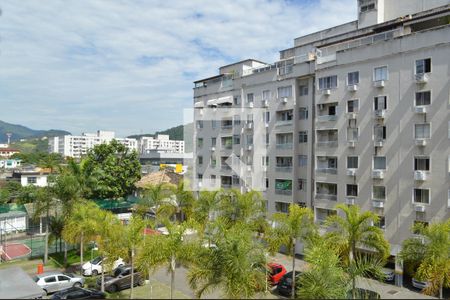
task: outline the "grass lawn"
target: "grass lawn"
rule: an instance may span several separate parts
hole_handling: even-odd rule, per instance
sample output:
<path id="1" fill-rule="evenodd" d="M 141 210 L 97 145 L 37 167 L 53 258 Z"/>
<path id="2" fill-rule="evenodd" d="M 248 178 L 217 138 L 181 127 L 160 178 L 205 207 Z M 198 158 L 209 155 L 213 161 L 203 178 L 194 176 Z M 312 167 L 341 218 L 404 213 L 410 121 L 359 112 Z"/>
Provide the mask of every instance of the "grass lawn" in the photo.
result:
<path id="1" fill-rule="evenodd" d="M 77 249 L 72 249 L 74 250 L 69 250 L 67 256 L 67 266 L 75 265 L 79 265 L 80 263 L 80 254 L 79 256 Z M 62 253 L 55 253 L 50 255 L 50 257 L 55 261 L 51 260 L 51 261 L 55 267 L 62 267 L 64 264 L 64 252 L 60 252 Z M 90 260 L 91 260 L 91 251 L 85 251 L 84 256 L 84 263 Z M 98 251 L 92 251 L 92 257 L 94 258 L 98 255 Z"/>
<path id="2" fill-rule="evenodd" d="M 134 288 L 133 295 L 133 299 L 170 299 L 170 287 L 164 284 L 153 280 L 151 284 L 151 292 L 149 285 L 139 286 Z M 126 289 L 116 293 L 110 294 L 108 292 L 107 297 L 109 299 L 129 299 L 130 289 Z M 190 297 L 180 292 L 175 290 L 174 294 L 174 298 L 179 299 L 190 299 Z"/>

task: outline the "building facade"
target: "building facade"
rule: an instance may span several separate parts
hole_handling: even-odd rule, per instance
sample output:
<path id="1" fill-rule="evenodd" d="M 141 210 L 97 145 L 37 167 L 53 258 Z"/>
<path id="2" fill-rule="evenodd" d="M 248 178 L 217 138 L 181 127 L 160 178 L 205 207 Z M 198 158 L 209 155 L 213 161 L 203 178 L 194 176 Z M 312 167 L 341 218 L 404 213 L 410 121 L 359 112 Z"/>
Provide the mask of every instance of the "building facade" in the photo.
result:
<path id="1" fill-rule="evenodd" d="M 185 153 L 184 145 L 184 141 L 180 140 L 170 140 L 169 135 L 163 135 L 159 134 L 154 137 L 146 136 L 139 138 L 139 150 L 141 154 L 145 154 L 151 152 L 156 151 L 172 153 Z"/>
<path id="2" fill-rule="evenodd" d="M 396 255 L 403 240 L 411 235 L 411 226 L 417 222 L 430 222 L 444 220 L 450 217 L 450 86 L 449 78 L 450 28 L 450 0 L 358 0 L 358 20 L 294 39 L 294 47 L 280 51 L 280 60 L 271 65 L 251 59 L 221 67 L 217 76 L 196 81 L 194 89 L 194 183 L 196 188 L 226 188 L 255 189 L 263 191 L 269 213 L 286 212 L 290 203 L 295 203 L 312 208 L 317 223 L 322 223 L 329 214 L 336 214 L 336 203 L 356 204 L 381 216 L 379 225 L 392 245 L 392 254 Z"/>

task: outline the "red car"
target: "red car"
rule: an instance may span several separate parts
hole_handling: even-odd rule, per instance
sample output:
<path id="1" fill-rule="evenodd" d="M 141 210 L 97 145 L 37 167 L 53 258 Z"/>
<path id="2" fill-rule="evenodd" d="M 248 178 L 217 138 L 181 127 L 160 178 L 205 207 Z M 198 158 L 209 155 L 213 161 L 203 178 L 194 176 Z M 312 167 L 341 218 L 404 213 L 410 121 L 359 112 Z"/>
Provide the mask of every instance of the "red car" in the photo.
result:
<path id="1" fill-rule="evenodd" d="M 286 273 L 286 269 L 285 268 L 282 264 L 274 263 L 270 263 L 268 264 L 269 270 L 269 282 L 273 285 L 277 285 L 278 283 Z"/>

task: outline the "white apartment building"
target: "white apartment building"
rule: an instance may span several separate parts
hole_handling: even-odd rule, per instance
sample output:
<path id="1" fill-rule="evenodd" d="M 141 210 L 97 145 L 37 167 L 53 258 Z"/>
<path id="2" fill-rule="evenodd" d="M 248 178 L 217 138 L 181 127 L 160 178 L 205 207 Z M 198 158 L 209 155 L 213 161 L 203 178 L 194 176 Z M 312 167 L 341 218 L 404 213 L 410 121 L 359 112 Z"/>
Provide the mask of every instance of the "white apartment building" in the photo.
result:
<path id="1" fill-rule="evenodd" d="M 170 140 L 169 135 L 158 134 L 156 137 L 145 136 L 140 138 L 138 143 L 139 145 L 139 150 L 141 154 L 145 154 L 151 152 L 156 151 L 172 153 L 184 153 L 185 149 L 184 141 L 180 140 Z"/>
<path id="2" fill-rule="evenodd" d="M 219 75 L 196 81 L 194 89 L 194 183 L 196 188 L 239 188 L 243 191 L 250 188 L 262 190 L 267 201 L 268 213 L 286 212 L 291 202 L 312 208 L 319 225 L 329 214 L 336 214 L 336 203 L 355 204 L 380 215 L 380 225 L 391 244 L 391 254 L 395 256 L 400 249 L 402 241 L 412 235 L 411 228 L 414 223 L 447 220 L 450 216 L 450 64 L 450 0 L 358 0 L 358 20 L 294 39 L 294 47 L 280 51 L 280 60 L 271 64 L 249 59 L 219 68 Z"/>
<path id="3" fill-rule="evenodd" d="M 128 149 L 138 151 L 138 143 L 136 139 L 128 138 L 115 138 L 115 132 L 111 131 L 102 131 L 100 130 L 96 133 L 84 133 L 79 136 L 67 135 L 56 137 L 49 138 L 49 153 L 59 153 L 65 157 L 70 157 L 79 158 L 87 154 L 90 149 L 94 148 L 94 146 L 99 145 L 105 143 L 110 143 L 113 139 L 125 145 Z"/>

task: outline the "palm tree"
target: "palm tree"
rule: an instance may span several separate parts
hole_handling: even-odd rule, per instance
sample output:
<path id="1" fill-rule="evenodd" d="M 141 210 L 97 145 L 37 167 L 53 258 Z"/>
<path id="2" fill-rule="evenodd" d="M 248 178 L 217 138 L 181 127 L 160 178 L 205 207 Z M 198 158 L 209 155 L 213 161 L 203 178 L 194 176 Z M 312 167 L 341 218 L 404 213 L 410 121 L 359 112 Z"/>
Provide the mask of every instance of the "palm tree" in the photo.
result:
<path id="1" fill-rule="evenodd" d="M 186 189 L 186 185 L 184 181 L 180 181 L 178 185 L 170 187 L 174 196 L 175 212 L 175 222 L 183 222 L 192 215 L 194 202 L 195 200 L 192 191 Z M 176 217 L 179 216 L 179 220 L 178 217 Z"/>
<path id="2" fill-rule="evenodd" d="M 56 215 L 55 216 L 51 216 L 49 222 L 49 236 L 48 241 L 49 239 L 49 244 L 51 244 L 55 241 L 56 248 L 56 252 L 61 252 L 62 247 L 61 243 L 62 235 L 63 230 L 65 221 L 63 216 L 59 215 L 60 216 Z M 59 251 L 58 248 L 58 240 L 59 242 Z"/>
<path id="3" fill-rule="evenodd" d="M 68 242 L 73 244 L 78 242 L 80 245 L 80 266 L 83 266 L 84 260 L 84 242 L 94 240 L 95 236 L 96 221 L 97 215 L 100 211 L 97 205 L 91 201 L 81 200 L 79 202 L 75 203 L 72 210 L 70 215 L 66 221 L 62 234 L 64 239 Z"/>
<path id="4" fill-rule="evenodd" d="M 165 222 L 168 230 L 168 235 L 155 235 L 151 237 L 149 241 L 147 239 L 139 251 L 137 261 L 138 265 L 144 266 L 148 269 L 154 268 L 158 266 L 166 265 L 171 276 L 170 293 L 170 298 L 173 299 L 176 267 L 177 264 L 189 265 L 198 249 L 198 245 L 188 241 L 184 241 L 183 235 L 184 236 L 190 224 L 186 223 L 176 224 L 175 225 Z"/>
<path id="5" fill-rule="evenodd" d="M 144 197 L 139 201 L 138 206 L 138 210 L 145 214 L 149 211 L 153 211 L 155 215 L 155 226 L 159 226 L 160 215 L 163 215 L 163 219 L 172 215 L 174 211 L 170 201 L 172 195 L 173 195 L 172 191 L 173 189 L 170 184 L 164 183 L 159 184 L 146 186 L 144 190 Z"/>
<path id="6" fill-rule="evenodd" d="M 273 252 L 278 251 L 281 246 L 285 246 L 288 250 L 288 254 L 292 256 L 293 279 L 295 278 L 295 245 L 300 241 L 307 243 L 317 235 L 317 230 L 314 224 L 313 213 L 309 208 L 300 207 L 298 204 L 290 204 L 288 214 L 282 213 L 276 213 L 272 216 L 273 224 L 273 228 L 269 229 L 267 239 L 270 251 Z M 295 298 L 295 280 L 293 280 L 291 298 Z"/>
<path id="7" fill-rule="evenodd" d="M 443 299 L 443 287 L 450 287 L 450 219 L 441 223 L 433 223 L 428 226 L 418 223 L 412 229 L 421 236 L 416 237 L 412 237 L 404 241 L 400 257 L 406 262 L 418 265 L 416 274 L 417 278 L 428 281 L 430 285 L 424 291 L 425 294 L 432 295 L 439 293 L 439 297 Z"/>
<path id="8" fill-rule="evenodd" d="M 221 195 L 223 192 L 223 190 L 211 191 L 204 190 L 199 193 L 198 199 L 195 200 L 193 210 L 192 219 L 199 225 L 201 234 L 204 235 L 207 231 L 208 226 L 213 219 L 214 219 L 214 215 L 217 211 L 219 206 Z"/>
<path id="9" fill-rule="evenodd" d="M 189 283 L 198 298 L 211 291 L 219 288 L 223 292 L 225 297 L 232 299 L 249 298 L 254 296 L 258 292 L 263 291 L 266 281 L 265 271 L 266 265 L 266 254 L 264 249 L 261 244 L 256 242 L 253 238 L 253 233 L 244 223 L 239 223 L 230 227 L 224 224 L 219 225 L 220 230 L 217 233 L 214 238 L 215 247 L 200 247 L 196 255 L 196 260 L 190 269 L 188 275 Z"/>
<path id="10" fill-rule="evenodd" d="M 356 268 L 357 263 L 354 262 L 358 247 L 363 247 L 375 251 L 376 256 L 382 260 L 388 257 L 389 253 L 389 244 L 384 237 L 383 231 L 378 227 L 373 224 L 378 224 L 378 217 L 375 213 L 368 211 L 361 213 L 359 206 L 355 205 L 348 206 L 344 204 L 339 204 L 335 207 L 344 213 L 344 217 L 337 215 L 332 215 L 328 217 L 326 224 L 330 230 L 326 236 L 337 248 L 346 265 L 349 267 L 349 270 L 355 270 L 352 280 L 352 294 L 354 299 L 356 291 L 356 276 L 361 273 L 362 267 Z"/>

